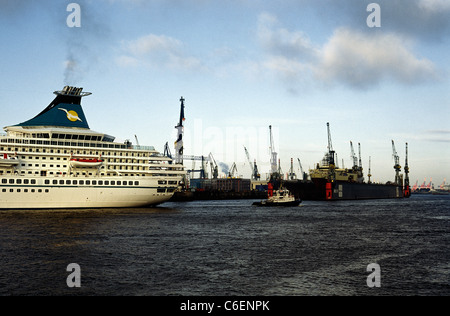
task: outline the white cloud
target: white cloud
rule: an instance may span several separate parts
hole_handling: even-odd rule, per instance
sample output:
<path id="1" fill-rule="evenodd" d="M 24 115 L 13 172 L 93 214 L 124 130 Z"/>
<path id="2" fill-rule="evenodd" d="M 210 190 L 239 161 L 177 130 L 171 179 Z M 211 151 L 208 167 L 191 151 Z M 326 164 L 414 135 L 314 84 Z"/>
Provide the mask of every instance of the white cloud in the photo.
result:
<path id="1" fill-rule="evenodd" d="M 435 13 L 435 12 L 448 11 L 450 10 L 450 1 L 448 0 L 419 0 L 418 4 L 419 8 L 427 10 L 427 11 Z"/>
<path id="2" fill-rule="evenodd" d="M 187 54 L 183 43 L 177 39 L 163 35 L 150 34 L 134 40 L 125 42 L 123 44 L 123 48 L 124 54 L 118 57 L 115 61 L 122 66 L 133 66 L 142 65 L 152 67 L 163 67 L 175 69 L 183 69 L 187 70 L 202 67 L 200 60 Z"/>
<path id="3" fill-rule="evenodd" d="M 264 13 L 259 16 L 258 23 L 258 38 L 265 49 L 270 53 L 276 55 L 281 55 L 287 58 L 297 58 L 308 59 L 313 58 L 317 53 L 317 49 L 312 44 L 308 37 L 303 32 L 297 31 L 292 32 L 279 26 L 279 22 L 275 16 L 265 13 Z"/>
<path id="4" fill-rule="evenodd" d="M 432 62 L 426 59 L 418 59 L 410 50 L 410 44 L 394 34 L 384 33 L 373 35 L 364 34 L 347 29 L 338 29 L 324 46 L 321 51 L 320 62 L 315 68 L 315 75 L 320 79 L 326 81 L 342 82 L 354 87 L 362 88 L 366 88 L 371 85 L 375 85 L 386 79 L 391 79 L 404 84 L 413 84 L 426 81 L 436 77 L 434 66 Z"/>
<path id="5" fill-rule="evenodd" d="M 412 51 L 412 44 L 393 33 L 377 33 L 371 34 L 363 33 L 346 28 L 337 29 L 326 43 L 320 47 L 311 42 L 303 32 L 297 31 L 290 31 L 280 26 L 278 20 L 272 15 L 265 13 L 260 15 L 258 22 L 258 38 L 267 55 L 262 63 L 264 67 L 280 76 L 283 80 L 288 81 L 291 89 L 296 84 L 295 80 L 307 76 L 311 79 L 317 79 L 321 82 L 334 84 L 342 83 L 353 88 L 364 89 L 377 85 L 385 80 L 391 80 L 404 84 L 416 84 L 436 78 L 436 70 L 433 63 L 426 59 L 416 57 Z"/>

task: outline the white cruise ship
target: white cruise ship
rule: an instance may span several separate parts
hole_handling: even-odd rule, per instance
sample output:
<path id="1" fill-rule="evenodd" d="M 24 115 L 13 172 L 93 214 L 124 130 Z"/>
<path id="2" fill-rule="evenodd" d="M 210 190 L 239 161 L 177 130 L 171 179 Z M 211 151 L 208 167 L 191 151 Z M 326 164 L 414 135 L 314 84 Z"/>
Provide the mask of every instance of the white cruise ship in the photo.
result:
<path id="1" fill-rule="evenodd" d="M 115 138 L 109 135 L 93 131 L 89 127 L 81 106 L 81 98 L 90 94 L 79 88 L 66 86 L 62 91 L 55 91 L 56 97 L 43 111 L 33 118 L 20 124 L 4 127 L 6 133 L 0 134 L 0 209 L 75 208 L 141 207 L 160 204 L 170 199 L 181 183 L 185 172 L 182 164 L 175 164 L 172 159 L 161 154 L 152 147 L 136 146 L 127 141 L 125 143 L 115 142 Z"/>

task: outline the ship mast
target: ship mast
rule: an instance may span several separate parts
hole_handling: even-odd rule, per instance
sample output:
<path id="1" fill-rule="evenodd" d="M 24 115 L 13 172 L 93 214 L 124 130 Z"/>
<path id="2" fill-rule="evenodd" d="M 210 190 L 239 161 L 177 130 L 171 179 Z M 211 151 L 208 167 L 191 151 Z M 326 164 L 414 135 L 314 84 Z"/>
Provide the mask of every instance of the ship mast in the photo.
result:
<path id="1" fill-rule="evenodd" d="M 185 120 L 184 113 L 184 102 L 185 100 L 182 96 L 180 99 L 181 103 L 180 116 L 180 119 L 178 125 L 174 127 L 177 129 L 177 139 L 175 143 L 175 163 L 178 164 L 183 164 L 183 135 L 184 131 L 183 122 Z"/>

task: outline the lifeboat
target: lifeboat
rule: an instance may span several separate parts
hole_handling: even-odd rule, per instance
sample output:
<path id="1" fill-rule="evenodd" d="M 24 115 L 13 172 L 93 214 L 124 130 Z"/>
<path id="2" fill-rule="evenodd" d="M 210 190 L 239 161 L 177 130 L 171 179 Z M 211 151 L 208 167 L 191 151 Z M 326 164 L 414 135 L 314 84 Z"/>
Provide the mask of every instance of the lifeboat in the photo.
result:
<path id="1" fill-rule="evenodd" d="M 0 155 L 0 166 L 7 167 L 15 166 L 19 164 L 19 161 L 16 156 L 11 157 L 7 155 L 9 154 L 4 153 L 3 155 Z"/>
<path id="2" fill-rule="evenodd" d="M 70 161 L 71 166 L 73 167 L 86 168 L 90 168 L 99 167 L 103 162 L 103 160 L 98 158 L 71 158 Z"/>

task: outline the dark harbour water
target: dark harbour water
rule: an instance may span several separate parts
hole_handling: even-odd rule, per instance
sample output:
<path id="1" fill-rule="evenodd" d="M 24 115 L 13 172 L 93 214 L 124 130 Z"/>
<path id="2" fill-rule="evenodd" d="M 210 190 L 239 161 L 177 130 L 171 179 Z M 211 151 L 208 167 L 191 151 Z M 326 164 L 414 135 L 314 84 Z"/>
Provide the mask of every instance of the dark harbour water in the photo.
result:
<path id="1" fill-rule="evenodd" d="M 256 296 L 341 295 L 450 295 L 450 196 L 413 195 L 410 199 L 393 200 L 320 202 L 304 201 L 300 207 L 279 209 L 251 207 L 251 200 L 223 201 L 200 201 L 184 203 L 167 203 L 157 208 L 84 210 L 0 211 L 0 295 L 111 295 Z M 81 287 L 68 288 L 66 281 L 70 273 L 65 270 L 70 263 L 77 263 L 81 269 Z M 368 287 L 366 281 L 370 273 L 365 270 L 370 263 L 378 263 L 381 269 L 381 287 Z"/>

